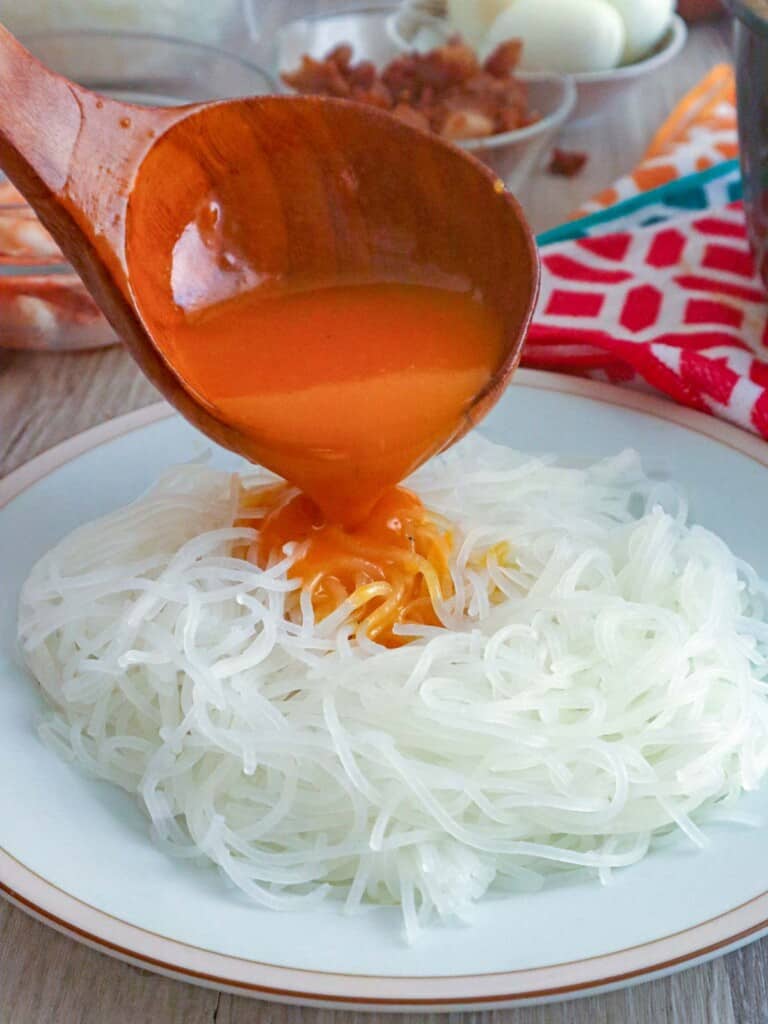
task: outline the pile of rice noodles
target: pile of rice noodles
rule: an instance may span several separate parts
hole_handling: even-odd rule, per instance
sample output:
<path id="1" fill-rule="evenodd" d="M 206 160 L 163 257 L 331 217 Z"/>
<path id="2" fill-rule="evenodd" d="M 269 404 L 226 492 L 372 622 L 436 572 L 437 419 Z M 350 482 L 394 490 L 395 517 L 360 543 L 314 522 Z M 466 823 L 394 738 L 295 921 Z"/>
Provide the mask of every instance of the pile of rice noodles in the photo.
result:
<path id="1" fill-rule="evenodd" d="M 253 529 L 235 528 L 240 478 L 202 465 L 176 467 L 137 503 L 75 531 L 37 563 L 22 593 L 19 632 L 26 660 L 54 707 L 41 729 L 47 741 L 95 775 L 136 794 L 160 843 L 184 857 L 210 858 L 232 882 L 264 907 L 285 910 L 335 896 L 351 913 L 370 903 L 400 905 L 408 938 L 434 917 L 464 918 L 483 893 L 535 889 L 555 870 L 585 868 L 607 881 L 611 871 L 643 859 L 655 836 L 677 829 L 702 845 L 701 820 L 726 814 L 742 791 L 757 787 L 768 766 L 765 592 L 757 576 L 712 533 L 689 523 L 685 502 L 671 487 L 650 481 L 634 453 L 573 469 L 472 438 L 424 468 L 408 482 L 427 506 L 457 525 L 452 571 L 456 593 L 438 609 L 445 628 L 402 626 L 414 642 L 393 650 L 356 638 L 340 612 L 317 624 L 306 600 L 300 622 L 284 617 L 285 597 L 300 584 L 286 575 L 297 550 L 265 571 L 232 555 L 257 536 Z M 504 567 L 490 551 L 505 541 L 513 557 Z M 247 486 L 270 479 L 250 472 Z"/>

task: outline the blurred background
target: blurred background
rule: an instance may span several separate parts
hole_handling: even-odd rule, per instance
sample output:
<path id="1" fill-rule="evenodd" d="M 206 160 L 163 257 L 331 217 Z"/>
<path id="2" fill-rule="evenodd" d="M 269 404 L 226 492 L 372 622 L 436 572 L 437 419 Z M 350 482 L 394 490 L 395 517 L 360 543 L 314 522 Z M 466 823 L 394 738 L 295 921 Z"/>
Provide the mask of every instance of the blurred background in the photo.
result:
<path id="1" fill-rule="evenodd" d="M 225 46 L 237 52 L 252 52 L 254 47 L 264 46 L 271 34 L 282 22 L 316 12 L 318 5 L 314 0 L 184 0 L 0 0 L 0 19 L 16 34 L 28 34 L 36 31 L 81 28 L 121 29 L 174 35 L 200 42 Z M 715 17 L 723 11 L 720 0 L 679 0 L 678 9 L 688 20 Z M 334 0 L 333 8 L 339 10 L 363 10 L 373 5 L 365 0 Z"/>
<path id="2" fill-rule="evenodd" d="M 683 95 L 728 51 L 729 30 L 716 24 L 725 11 L 719 0 L 679 0 L 677 11 L 689 22 L 707 22 L 688 33 L 671 0 L 494 0 L 242 0 L 0 0 L 0 19 L 48 66 L 96 91 L 137 103 L 165 105 L 291 90 L 283 76 L 314 60 L 298 89 L 339 95 L 335 69 L 322 63 L 333 48 L 350 43 L 355 61 L 371 62 L 379 72 L 408 51 L 438 48 L 457 31 L 466 39 L 473 26 L 466 12 L 482 12 L 489 25 L 511 6 L 519 19 L 499 40 L 525 35 L 520 62 L 514 58 L 502 86 L 505 98 L 494 109 L 496 124 L 475 134 L 482 75 L 467 87 L 465 98 L 449 96 L 450 119 L 432 105 L 430 126 L 488 163 L 521 200 L 536 230 L 545 230 L 565 221 L 579 205 L 637 164 L 652 137 Z M 114 333 L 21 197 L 0 177 L 0 348 L 65 351 L 101 348 L 118 342 Z M 616 37 L 617 9 L 639 44 L 632 50 Z M 541 16 L 542 5 L 571 19 L 568 31 Z M 426 117 L 398 105 L 398 112 L 407 119 Z M 516 92 L 518 71 L 525 80 L 523 101 Z M 479 35 L 472 45 L 481 62 L 483 44 Z M 527 31 L 522 31 L 519 14 L 527 9 Z"/>

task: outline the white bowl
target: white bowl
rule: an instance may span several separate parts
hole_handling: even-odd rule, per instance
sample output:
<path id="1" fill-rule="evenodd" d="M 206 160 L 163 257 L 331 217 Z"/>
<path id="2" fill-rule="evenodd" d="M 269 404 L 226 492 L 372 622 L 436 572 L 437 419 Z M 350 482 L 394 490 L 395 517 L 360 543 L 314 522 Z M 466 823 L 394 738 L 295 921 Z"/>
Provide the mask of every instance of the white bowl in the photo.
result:
<path id="1" fill-rule="evenodd" d="M 517 76 L 527 84 L 530 106 L 540 114 L 540 120 L 525 128 L 485 138 L 461 141 L 460 147 L 476 156 L 493 169 L 511 190 L 518 189 L 535 168 L 543 153 L 572 112 L 576 101 L 575 87 L 570 77 L 549 73 L 527 73 Z M 342 13 L 298 19 L 287 23 L 276 33 L 271 64 L 276 77 L 299 66 L 304 54 L 320 60 L 335 46 L 343 42 L 348 43 L 354 48 L 355 59 L 368 59 L 381 67 L 398 55 L 402 49 L 392 38 L 390 31 L 391 6 L 385 8 L 378 6 L 354 13 Z M 290 92 L 280 78 L 282 91 Z"/>
<path id="2" fill-rule="evenodd" d="M 687 27 L 682 18 L 675 14 L 667 32 L 655 51 L 645 59 L 604 72 L 583 72 L 572 75 L 579 94 L 571 122 L 588 120 L 606 111 L 617 101 L 635 89 L 643 78 L 657 71 L 680 53 L 687 39 Z"/>
<path id="3" fill-rule="evenodd" d="M 619 99 L 635 88 L 643 78 L 657 71 L 679 54 L 687 39 L 687 28 L 682 18 L 675 14 L 666 34 L 651 55 L 642 60 L 607 71 L 575 73 L 572 77 L 577 89 L 577 100 L 571 122 L 585 121 L 605 112 Z M 391 15 L 387 25 L 390 38 L 400 51 L 413 50 L 415 37 L 421 28 L 429 29 L 431 38 L 445 40 L 453 33 L 445 17 L 437 17 L 424 13 L 424 0 L 409 0 Z M 442 5 L 437 1 L 429 6 L 436 10 Z"/>

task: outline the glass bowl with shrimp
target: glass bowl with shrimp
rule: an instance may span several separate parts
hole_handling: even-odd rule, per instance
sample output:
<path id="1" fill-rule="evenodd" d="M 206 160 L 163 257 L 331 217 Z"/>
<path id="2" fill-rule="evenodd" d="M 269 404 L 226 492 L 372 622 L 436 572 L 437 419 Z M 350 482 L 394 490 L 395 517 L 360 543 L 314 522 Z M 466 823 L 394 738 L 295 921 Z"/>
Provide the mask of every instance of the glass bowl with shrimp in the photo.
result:
<path id="1" fill-rule="evenodd" d="M 104 347 L 116 343 L 118 338 L 85 289 L 81 281 L 21 196 L 7 180 L 0 178 L 0 347 L 16 349 L 68 350 Z"/>
<path id="2" fill-rule="evenodd" d="M 215 48 L 170 37 L 140 33 L 78 29 L 40 32 L 23 37 L 24 44 L 49 67 L 97 92 L 139 104 L 168 106 L 274 92 L 272 80 L 252 62 Z M 117 343 L 119 339 L 53 241 L 14 186 L 0 175 L 0 348 L 63 351 L 101 348 Z"/>

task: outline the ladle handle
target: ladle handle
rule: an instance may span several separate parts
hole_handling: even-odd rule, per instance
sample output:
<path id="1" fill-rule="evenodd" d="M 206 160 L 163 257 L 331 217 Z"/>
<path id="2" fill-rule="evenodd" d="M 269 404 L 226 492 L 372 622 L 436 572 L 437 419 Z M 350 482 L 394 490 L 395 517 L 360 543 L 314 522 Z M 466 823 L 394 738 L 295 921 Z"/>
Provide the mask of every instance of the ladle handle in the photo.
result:
<path id="1" fill-rule="evenodd" d="M 37 60 L 0 24 L 0 162 L 8 175 L 25 194 L 34 193 L 29 199 L 49 193 L 59 193 L 65 188 L 83 119 L 78 87 L 51 72 Z"/>
<path id="2" fill-rule="evenodd" d="M 125 104 L 97 95 L 46 68 L 0 24 L 0 167 L 34 208 L 66 256 L 91 286 L 88 267 L 93 265 L 94 250 L 121 289 L 125 286 L 124 219 L 132 177 L 155 137 L 180 116 L 174 109 L 151 109 Z"/>

